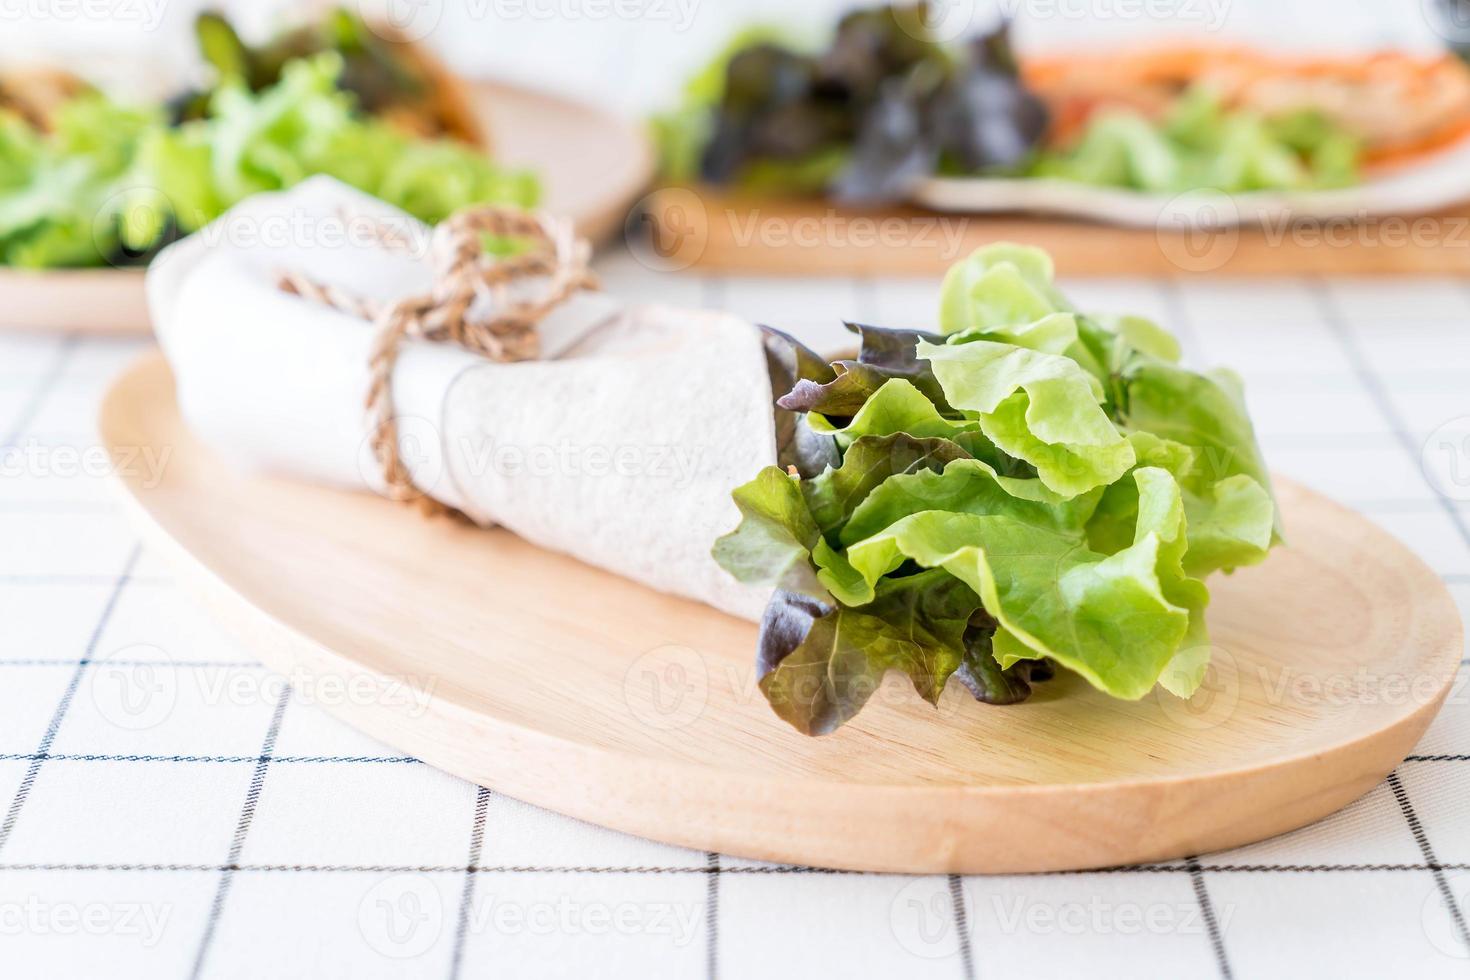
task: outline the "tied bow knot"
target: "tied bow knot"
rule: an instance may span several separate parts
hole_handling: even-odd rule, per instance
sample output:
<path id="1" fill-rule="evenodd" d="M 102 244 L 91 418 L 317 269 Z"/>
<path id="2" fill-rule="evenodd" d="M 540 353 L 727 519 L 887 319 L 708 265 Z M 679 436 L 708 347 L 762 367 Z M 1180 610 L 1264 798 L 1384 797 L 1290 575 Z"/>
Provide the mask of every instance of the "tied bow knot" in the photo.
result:
<path id="1" fill-rule="evenodd" d="M 288 270 L 278 277 L 282 290 L 374 322 L 374 339 L 370 349 L 370 380 L 364 403 L 373 421 L 371 445 L 389 495 L 398 500 L 416 500 L 424 513 L 437 514 L 450 510 L 417 489 L 400 454 L 392 394 L 392 374 L 402 342 L 409 339 L 452 343 L 499 363 L 534 359 L 539 353 L 538 323 L 580 290 L 599 288 L 590 267 L 591 245 L 576 236 L 570 220 L 495 206 L 476 206 L 459 211 L 434 228 L 429 247 L 435 282 L 429 291 L 383 306 Z M 402 236 L 381 223 L 374 230 L 378 243 L 391 248 L 408 247 Z M 512 242 L 520 248 L 506 257 L 487 252 L 487 239 Z"/>

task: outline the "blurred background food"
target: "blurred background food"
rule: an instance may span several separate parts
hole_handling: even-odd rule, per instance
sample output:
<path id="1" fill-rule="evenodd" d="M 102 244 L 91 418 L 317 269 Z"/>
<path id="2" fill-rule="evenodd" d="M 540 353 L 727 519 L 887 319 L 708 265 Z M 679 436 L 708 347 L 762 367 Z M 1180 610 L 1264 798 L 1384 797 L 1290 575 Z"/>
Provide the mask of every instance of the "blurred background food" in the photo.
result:
<path id="1" fill-rule="evenodd" d="M 841 199 L 871 201 L 899 196 L 913 179 L 947 168 L 960 172 L 1007 171 L 1025 166 L 1047 130 L 1048 110 L 1020 79 L 1006 24 L 952 47 L 942 44 L 931 29 L 926 5 L 866 7 L 843 15 L 826 44 L 812 51 L 786 39 L 778 27 L 748 29 L 685 86 L 683 106 L 654 120 L 667 180 L 699 180 L 778 192 L 831 190 Z"/>
<path id="2" fill-rule="evenodd" d="M 1327 121 L 1343 137 L 1359 143 L 1366 163 L 1379 164 L 1441 146 L 1465 134 L 1470 110 L 1470 71 L 1450 53 L 1415 53 L 1388 49 L 1367 53 L 1292 57 L 1278 42 L 1269 49 L 1254 49 L 1237 45 L 1182 42 L 1117 53 L 1085 52 L 1031 59 L 1027 64 L 1026 81 L 1054 110 L 1054 137 L 1063 143 L 1095 113 L 1098 105 L 1125 106 L 1147 117 L 1163 117 L 1179 104 L 1182 92 L 1207 91 L 1220 103 L 1271 121 L 1289 121 L 1282 136 L 1299 146 L 1307 146 L 1307 135 L 1299 133 L 1313 116 Z"/>
<path id="3" fill-rule="evenodd" d="M 1031 56 L 1013 43 L 1009 21 L 947 44 L 938 5 L 920 2 L 855 10 L 840 17 L 824 45 L 803 47 L 776 27 L 748 29 L 685 85 L 681 106 L 655 118 L 666 179 L 738 186 L 754 191 L 827 192 L 840 201 L 869 204 L 901 199 L 917 180 L 936 175 L 1058 178 L 1085 184 L 1171 194 L 1206 188 L 1227 193 L 1318 190 L 1356 185 L 1375 164 L 1404 164 L 1451 145 L 1470 132 L 1470 69 L 1448 52 L 1417 55 L 1401 51 L 1306 57 L 1195 39 L 1107 47 L 1091 46 L 1052 56 Z"/>
<path id="4" fill-rule="evenodd" d="M 1321 0 L 1166 0 L 1138 4 L 1045 0 L 879 5 L 837 0 L 719 4 L 696 0 L 359 0 L 340 6 L 330 3 L 117 0 L 101 17 L 77 10 L 6 18 L 0 56 L 0 264 L 31 268 L 142 264 L 165 242 L 196 229 L 250 193 L 288 186 L 310 173 L 331 173 L 431 222 L 479 200 L 530 205 L 539 198 L 536 175 L 495 166 L 482 152 L 495 141 L 478 123 L 463 79 L 494 76 L 655 121 L 665 179 L 788 193 L 820 193 L 855 204 L 896 201 L 918 177 L 1049 176 L 1080 185 L 1171 195 L 1205 186 L 1233 192 L 1327 190 L 1357 185 L 1452 143 L 1470 129 L 1470 74 L 1446 49 L 1470 41 L 1470 20 L 1459 0 L 1399 5 Z"/>
<path id="5" fill-rule="evenodd" d="M 777 23 L 794 37 L 819 45 L 841 14 L 858 5 L 851 0 L 740 0 L 648 0 L 628 5 L 592 0 L 348 0 L 350 9 L 394 22 L 410 39 L 423 40 L 454 70 L 469 77 L 493 76 L 640 115 L 665 107 L 680 85 L 742 29 L 754 23 Z M 1073 0 L 947 0 L 938 19 L 939 33 L 952 42 L 966 29 L 983 29 L 1003 10 L 1014 14 L 1016 46 L 1037 55 L 1161 39 L 1206 38 L 1289 50 L 1293 54 L 1336 54 L 1391 49 L 1421 53 L 1438 52 L 1458 36 L 1470 41 L 1470 13 L 1456 19 L 1453 0 L 1289 0 L 1164 0 L 1086 3 Z M 127 92 L 164 97 L 172 93 L 171 79 L 198 70 L 191 35 L 194 16 L 204 9 L 222 9 L 248 38 L 261 39 L 287 15 L 302 17 L 332 5 L 315 0 L 135 0 L 129 17 L 90 19 L 78 15 L 6 19 L 0 35 L 0 55 L 10 61 L 45 59 L 58 52 L 91 77 L 106 77 Z"/>
<path id="6" fill-rule="evenodd" d="M 486 135 L 475 118 L 461 82 L 424 48 L 406 40 L 385 23 L 376 23 L 371 27 L 348 7 L 331 8 L 317 18 L 283 30 L 254 45 L 243 39 L 235 25 L 216 9 L 199 13 L 194 26 L 201 58 L 218 79 L 238 78 L 255 94 L 279 84 L 290 62 L 333 51 L 343 60 L 336 85 L 353 95 L 357 106 L 367 114 L 381 118 L 410 133 L 425 137 L 446 136 L 486 147 Z M 207 117 L 213 92 L 204 88 L 186 91 L 172 100 L 174 121 Z"/>
<path id="7" fill-rule="evenodd" d="M 167 242 L 201 227 L 250 194 L 286 188 L 313 174 L 330 174 L 431 223 L 475 202 L 534 206 L 539 188 L 534 174 L 496 167 L 489 156 L 490 138 L 476 120 L 464 84 L 423 48 L 378 25 L 371 27 L 349 8 L 332 8 L 306 23 L 248 44 L 229 20 L 215 12 L 202 12 L 191 25 L 204 80 L 186 87 L 179 82 L 168 100 L 114 96 L 79 76 L 53 66 L 13 70 L 0 78 L 0 263 L 28 268 L 142 265 Z"/>

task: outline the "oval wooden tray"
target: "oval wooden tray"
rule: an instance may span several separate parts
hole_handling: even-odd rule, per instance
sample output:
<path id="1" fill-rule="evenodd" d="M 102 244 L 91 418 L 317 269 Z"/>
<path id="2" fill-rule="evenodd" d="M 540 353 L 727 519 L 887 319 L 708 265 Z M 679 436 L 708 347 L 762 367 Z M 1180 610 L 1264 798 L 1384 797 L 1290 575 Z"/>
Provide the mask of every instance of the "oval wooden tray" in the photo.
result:
<path id="1" fill-rule="evenodd" d="M 634 123 L 576 102 L 506 84 L 479 81 L 469 87 L 475 110 L 488 133 L 496 161 L 534 171 L 542 181 L 544 209 L 574 218 L 580 233 L 595 243 L 606 240 L 621 229 L 629 206 L 653 176 L 653 152 L 642 129 Z M 34 271 L 0 268 L 0 328 L 130 334 L 150 331 L 141 269 L 97 269 Z"/>
<path id="2" fill-rule="evenodd" d="M 980 706 L 953 683 L 936 711 L 892 677 L 855 722 L 826 739 L 801 737 L 772 715 L 753 683 L 754 626 L 543 551 L 507 534 L 431 519 L 376 497 L 236 474 L 187 432 L 177 412 L 169 367 L 154 354 L 115 383 L 99 421 L 128 501 L 154 545 L 179 562 L 181 577 L 266 664 L 289 676 L 365 685 L 382 696 L 337 699 L 329 708 L 359 729 L 450 772 L 543 807 L 660 841 L 779 862 L 898 872 L 1010 872 L 1081 868 L 1174 858 L 1238 845 L 1311 823 L 1368 791 L 1408 754 L 1443 700 L 1460 655 L 1462 625 L 1438 577 L 1391 537 L 1352 512 L 1290 483 L 1280 489 L 1291 544 L 1262 566 L 1215 580 L 1211 617 L 1218 670 L 1189 704 L 1162 694 L 1133 704 L 1109 700 L 1073 677 L 1058 677 L 1024 706 Z M 160 474 L 139 464 L 142 448 L 170 454 Z M 404 698 L 409 685 L 431 690 L 427 699 Z"/>

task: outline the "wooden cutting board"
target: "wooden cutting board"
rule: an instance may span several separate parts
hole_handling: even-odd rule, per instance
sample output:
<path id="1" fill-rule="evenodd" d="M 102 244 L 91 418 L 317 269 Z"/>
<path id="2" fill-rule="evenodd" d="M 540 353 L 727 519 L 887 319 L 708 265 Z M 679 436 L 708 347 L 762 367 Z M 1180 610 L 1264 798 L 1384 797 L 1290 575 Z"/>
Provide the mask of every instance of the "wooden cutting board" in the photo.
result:
<path id="1" fill-rule="evenodd" d="M 520 799 L 609 827 L 673 844 L 780 862 L 895 872 L 1014 872 L 1095 867 L 1174 858 L 1243 844 L 1312 823 L 1369 791 L 1411 751 L 1444 699 L 1463 648 L 1459 615 L 1437 576 L 1393 538 L 1358 515 L 1292 483 L 1279 488 L 1290 545 L 1259 567 L 1216 579 L 1210 615 L 1216 664 L 1204 688 L 1188 703 L 1161 693 L 1132 704 L 1106 698 L 1073 676 L 1059 676 L 1023 706 L 981 706 L 953 683 L 936 711 L 892 675 L 855 722 L 823 739 L 804 738 L 773 716 L 754 684 L 755 626 L 533 547 L 509 534 L 433 519 L 376 497 L 238 474 L 191 436 L 180 420 L 167 364 L 153 354 L 115 383 L 99 421 L 132 513 L 190 586 L 244 645 L 282 674 L 357 696 L 313 699 L 361 730 L 442 769 Z M 168 451 L 156 473 L 142 461 Z"/>
<path id="2" fill-rule="evenodd" d="M 640 126 L 614 115 L 558 97 L 500 83 L 482 82 L 469 86 L 472 105 L 489 136 L 497 162 L 531 170 L 541 179 L 544 209 L 573 218 L 580 233 L 596 244 L 621 231 L 630 205 L 651 178 L 654 166 L 652 150 Z M 0 328 L 133 334 L 150 332 L 141 269 L 104 269 L 29 271 L 0 267 Z"/>
<path id="3" fill-rule="evenodd" d="M 1062 277 L 1180 277 L 1185 276 L 1258 277 L 1322 275 L 1470 275 L 1470 207 L 1415 217 L 1385 217 L 1356 222 L 1347 219 L 1219 229 L 1214 232 L 1128 228 L 1070 219 L 1003 215 L 948 214 L 908 208 L 865 210 L 837 208 L 819 200 L 750 198 L 705 188 L 667 187 L 650 194 L 630 242 L 645 263 L 658 269 L 773 275 L 939 276 L 953 263 L 981 245 L 1004 240 L 1039 246 L 1051 253 Z"/>

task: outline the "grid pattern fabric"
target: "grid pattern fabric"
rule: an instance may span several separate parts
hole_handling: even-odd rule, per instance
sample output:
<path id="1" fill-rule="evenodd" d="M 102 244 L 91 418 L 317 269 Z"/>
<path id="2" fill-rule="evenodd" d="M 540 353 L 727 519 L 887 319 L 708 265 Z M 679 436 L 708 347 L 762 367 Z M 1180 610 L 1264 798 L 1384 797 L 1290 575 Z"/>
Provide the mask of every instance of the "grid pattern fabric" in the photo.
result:
<path id="1" fill-rule="evenodd" d="M 1313 827 L 1249 847 L 1151 866 L 1049 875 L 900 877 L 777 866 L 646 842 L 562 817 L 458 780 L 350 730 L 264 668 L 177 591 L 169 569 L 140 543 L 108 490 L 92 419 L 109 379 L 148 346 L 146 341 L 0 333 L 0 925 L 0 976 L 20 978 L 623 976 L 693 977 L 832 976 L 978 977 L 1461 976 L 1470 968 L 1470 698 L 1465 662 L 1449 703 L 1413 756 L 1369 795 Z M 1189 360 L 1239 369 L 1272 467 L 1357 508 L 1404 540 L 1441 575 L 1463 610 L 1470 607 L 1470 497 L 1435 448 L 1470 434 L 1470 287 L 1446 280 L 1212 282 L 1090 281 L 1069 284 L 1083 308 L 1149 314 L 1180 332 Z M 786 280 L 658 275 L 620 254 L 600 262 L 607 287 L 632 298 L 719 307 L 790 330 L 821 350 L 847 344 L 841 318 L 923 328 L 932 321 L 933 283 L 882 279 Z"/>

